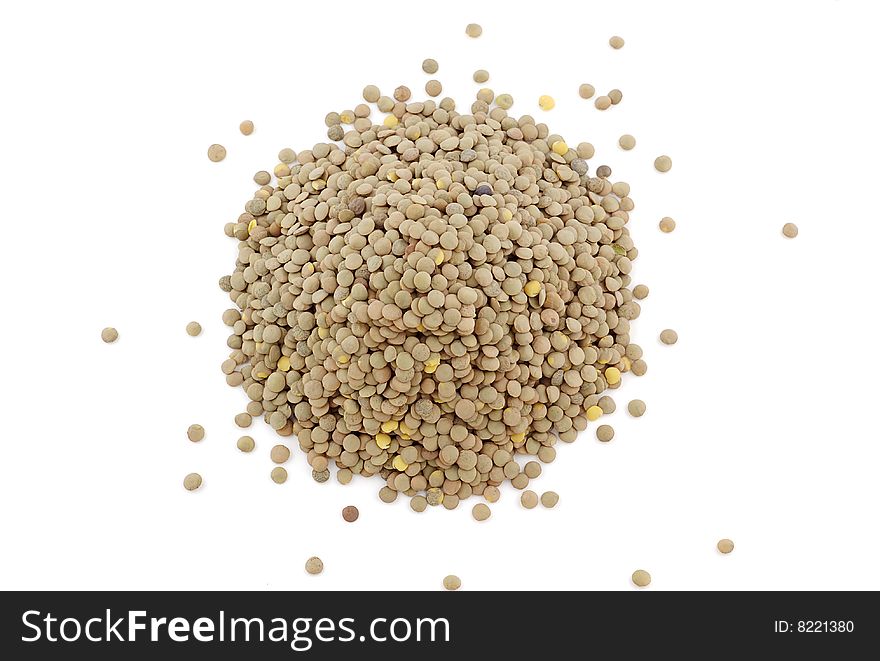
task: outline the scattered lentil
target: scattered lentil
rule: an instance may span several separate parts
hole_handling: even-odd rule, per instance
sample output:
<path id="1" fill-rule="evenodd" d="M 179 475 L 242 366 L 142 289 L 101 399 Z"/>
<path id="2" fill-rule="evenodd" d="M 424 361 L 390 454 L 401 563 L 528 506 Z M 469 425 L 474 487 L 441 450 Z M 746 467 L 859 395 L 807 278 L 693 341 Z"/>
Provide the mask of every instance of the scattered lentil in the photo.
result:
<path id="1" fill-rule="evenodd" d="M 191 473 L 185 476 L 183 483 L 184 488 L 188 491 L 192 491 L 196 490 L 200 488 L 202 484 L 202 478 L 200 474 L 196 473 Z"/>
<path id="2" fill-rule="evenodd" d="M 634 585 L 638 587 L 647 587 L 651 582 L 651 576 L 647 571 L 639 569 L 633 572 L 631 579 Z"/>
<path id="3" fill-rule="evenodd" d="M 612 440 L 614 436 L 614 429 L 610 425 L 604 424 L 598 427 L 596 431 L 597 439 L 601 442 L 608 442 Z"/>
<path id="4" fill-rule="evenodd" d="M 474 519 L 481 522 L 487 520 L 491 515 L 491 510 L 486 504 L 480 503 L 475 505 L 472 510 L 472 515 Z"/>
<path id="5" fill-rule="evenodd" d="M 453 591 L 458 590 L 461 586 L 461 581 L 459 577 L 454 575 L 447 575 L 443 580 L 443 586 L 446 590 Z"/>
<path id="6" fill-rule="evenodd" d="M 641 300 L 645 299 L 649 294 L 649 288 L 643 284 L 638 284 L 633 289 L 633 295 L 635 299 Z"/>
<path id="7" fill-rule="evenodd" d="M 347 522 L 352 522 L 356 521 L 359 517 L 359 511 L 357 507 L 349 505 L 343 508 L 342 513 L 343 519 Z"/>
<path id="8" fill-rule="evenodd" d="M 557 504 L 559 500 L 559 495 L 554 491 L 546 491 L 541 495 L 540 500 L 541 504 L 546 508 L 554 508 Z"/>
<path id="9" fill-rule="evenodd" d="M 422 68 L 425 73 L 431 74 L 435 74 L 439 70 L 439 66 L 437 61 L 429 58 L 424 60 L 422 64 Z"/>
<path id="10" fill-rule="evenodd" d="M 473 79 L 476 83 L 480 83 L 480 84 L 484 83 L 488 81 L 490 77 L 488 71 L 481 69 L 477 69 L 473 74 Z"/>
<path id="11" fill-rule="evenodd" d="M 481 36 L 482 32 L 482 28 L 479 24 L 471 23 L 466 26 L 466 35 L 472 38 L 477 38 Z"/>
<path id="12" fill-rule="evenodd" d="M 727 554 L 731 553 L 734 549 L 734 544 L 732 540 L 725 538 L 718 541 L 717 546 L 718 551 L 723 554 Z"/>
<path id="13" fill-rule="evenodd" d="M 676 344 L 678 340 L 678 336 L 677 332 L 671 329 L 664 329 L 660 334 L 660 340 L 663 344 L 670 345 Z"/>
<path id="14" fill-rule="evenodd" d="M 579 96 L 584 99 L 589 99 L 593 97 L 595 93 L 595 87 L 590 84 L 584 83 L 579 86 Z"/>
<path id="15" fill-rule="evenodd" d="M 240 123 L 239 129 L 241 133 L 246 136 L 248 136 L 252 134 L 254 130 L 254 123 L 250 120 L 245 120 Z"/>
<path id="16" fill-rule="evenodd" d="M 629 134 L 625 134 L 620 137 L 618 142 L 620 147 L 625 150 L 630 150 L 634 148 L 636 143 L 635 138 Z"/>
<path id="17" fill-rule="evenodd" d="M 619 36 L 612 36 L 609 40 L 610 46 L 615 49 L 619 49 L 623 47 L 625 43 L 624 39 Z"/>
<path id="18" fill-rule="evenodd" d="M 667 233 L 674 231 L 676 224 L 674 220 L 670 217 L 663 217 L 659 223 L 659 227 L 662 232 Z"/>
<path id="19" fill-rule="evenodd" d="M 425 85 L 425 90 L 427 94 L 431 97 L 435 97 L 439 96 L 442 92 L 442 85 L 439 81 L 435 80 L 429 80 Z"/>
<path id="20" fill-rule="evenodd" d="M 279 444 L 279 445 L 274 445 L 270 452 L 270 457 L 273 462 L 277 464 L 282 464 L 288 461 L 291 452 L 287 446 Z"/>
<path id="21" fill-rule="evenodd" d="M 672 165 L 672 161 L 670 157 L 665 155 L 661 155 L 656 158 L 654 162 L 654 166 L 656 170 L 663 173 L 667 172 L 671 169 Z"/>
<path id="22" fill-rule="evenodd" d="M 609 108 L 612 104 L 610 97 L 605 95 L 601 95 L 596 98 L 594 103 L 595 107 L 600 110 L 605 110 Z"/>
<path id="23" fill-rule="evenodd" d="M 539 97 L 538 102 L 539 106 L 542 110 L 547 111 L 552 110 L 555 106 L 555 101 L 552 96 L 547 95 L 543 95 Z"/>
<path id="24" fill-rule="evenodd" d="M 308 559 L 305 564 L 305 568 L 306 572 L 312 575 L 316 575 L 322 573 L 324 566 L 323 562 L 319 557 L 313 556 Z"/>
<path id="25" fill-rule="evenodd" d="M 521 495 L 521 504 L 524 508 L 528 509 L 532 509 L 536 507 L 538 503 L 538 496 L 534 491 L 530 490 L 525 490 Z"/>
<path id="26" fill-rule="evenodd" d="M 277 484 L 283 484 L 287 479 L 288 475 L 287 470 L 280 466 L 276 466 L 278 467 L 273 468 L 270 475 L 272 480 Z"/>
<path id="27" fill-rule="evenodd" d="M 205 430 L 203 426 L 198 424 L 193 424 L 188 427 L 187 432 L 187 436 L 190 441 L 194 442 L 198 442 L 204 439 L 205 435 Z"/>
<path id="28" fill-rule="evenodd" d="M 112 327 L 107 327 L 101 330 L 101 338 L 103 342 L 108 343 L 112 343 L 116 341 L 119 335 L 117 330 Z"/>
<path id="29" fill-rule="evenodd" d="M 619 104 L 622 100 L 622 92 L 618 89 L 613 89 L 608 92 L 608 97 L 612 104 L 615 105 Z"/>
<path id="30" fill-rule="evenodd" d="M 795 238 L 798 234 L 798 227 L 793 223 L 787 223 L 783 225 L 782 231 L 783 235 L 787 238 Z"/>
<path id="31" fill-rule="evenodd" d="M 629 402 L 627 408 L 630 415 L 634 417 L 641 417 L 645 413 L 646 409 L 646 405 L 642 400 L 638 399 L 634 399 Z"/>
<path id="32" fill-rule="evenodd" d="M 187 334 L 193 337 L 197 336 L 201 333 L 202 329 L 201 325 L 197 321 L 192 321 L 187 324 L 186 329 Z"/>
<path id="33" fill-rule="evenodd" d="M 208 149 L 207 154 L 209 159 L 213 162 L 219 162 L 225 159 L 227 153 L 225 148 L 221 145 L 217 144 L 212 144 Z"/>
<path id="34" fill-rule="evenodd" d="M 504 110 L 511 108 L 514 102 L 513 97 L 509 94 L 500 94 L 495 98 L 495 102 L 498 107 Z"/>
<path id="35" fill-rule="evenodd" d="M 255 442 L 253 438 L 249 436 L 243 436 L 238 439 L 236 446 L 242 452 L 248 453 L 254 450 L 255 446 Z"/>

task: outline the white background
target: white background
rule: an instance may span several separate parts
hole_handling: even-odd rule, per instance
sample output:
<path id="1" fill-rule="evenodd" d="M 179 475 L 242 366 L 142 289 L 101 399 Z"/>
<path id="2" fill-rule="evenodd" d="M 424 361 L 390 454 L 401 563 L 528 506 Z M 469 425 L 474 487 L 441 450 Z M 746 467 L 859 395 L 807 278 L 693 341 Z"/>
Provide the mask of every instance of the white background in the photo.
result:
<path id="1" fill-rule="evenodd" d="M 6 2 L 0 22 L 0 195 L 2 199 L 2 400 L 0 474 L 0 589 L 437 589 L 448 572 L 461 576 L 464 589 L 629 589 L 633 569 L 650 570 L 654 589 L 879 589 L 877 370 L 878 121 L 876 5 L 868 2 L 482 2 L 365 4 L 360 2 Z M 417 516 L 402 498 L 391 507 L 378 502 L 379 479 L 317 485 L 297 447 L 284 486 L 271 483 L 268 450 L 278 439 L 261 420 L 248 431 L 258 443 L 251 456 L 238 452 L 233 417 L 247 403 L 243 391 L 227 387 L 218 366 L 228 353 L 220 314 L 230 303 L 215 282 L 233 267 L 236 243 L 222 234 L 254 189 L 255 170 L 273 168 L 280 147 L 306 148 L 325 139 L 324 114 L 357 105 L 363 85 L 377 83 L 386 94 L 403 82 L 421 97 L 423 57 L 437 58 L 444 89 L 467 109 L 478 86 L 469 77 L 476 68 L 489 69 L 492 89 L 515 96 L 513 112 L 533 114 L 573 144 L 586 140 L 597 146 L 592 168 L 604 163 L 631 186 L 636 205 L 630 228 L 640 252 L 634 279 L 652 288 L 632 335 L 645 349 L 649 372 L 642 380 L 628 375 L 616 395 L 615 440 L 601 445 L 590 429 L 560 453 L 531 488 L 560 492 L 557 509 L 525 511 L 509 483 L 485 524 L 471 519 L 471 499 L 452 513 L 439 507 Z M 581 81 L 625 94 L 622 104 L 602 114 L 576 94 Z M 205 476 L 200 492 L 184 492 L 181 478 L 193 470 Z M 628 418 L 625 403 L 638 396 L 648 404 L 643 419 Z M 216 141 L 229 149 L 224 163 L 209 163 L 205 150 Z M 302 566 L 312 554 L 324 559 L 325 573 L 309 577 Z M 184 431 L 196 421 L 208 430 L 203 443 L 189 443 Z M 677 346 L 660 346 L 656 335 L 667 326 L 680 332 Z M 651 165 L 661 152 L 673 157 L 673 171 L 661 176 Z M 360 521 L 346 525 L 339 512 L 348 503 L 360 507 Z M 110 324 L 121 332 L 118 344 L 102 344 L 99 331 Z M 679 222 L 673 235 L 660 234 L 656 222 L 666 214 Z M 620 133 L 634 134 L 639 144 L 629 153 L 615 146 Z M 537 109 L 537 96 L 547 93 L 558 102 L 549 114 Z M 779 230 L 789 220 L 801 227 L 798 239 L 785 240 Z M 471 21 L 484 25 L 482 39 L 467 39 L 463 27 Z M 190 339 L 183 329 L 192 318 L 203 323 L 203 336 Z M 714 550 L 722 536 L 737 543 L 729 557 Z M 247 117 L 257 125 L 249 138 L 236 128 Z M 620 52 L 607 46 L 613 33 L 627 39 Z"/>

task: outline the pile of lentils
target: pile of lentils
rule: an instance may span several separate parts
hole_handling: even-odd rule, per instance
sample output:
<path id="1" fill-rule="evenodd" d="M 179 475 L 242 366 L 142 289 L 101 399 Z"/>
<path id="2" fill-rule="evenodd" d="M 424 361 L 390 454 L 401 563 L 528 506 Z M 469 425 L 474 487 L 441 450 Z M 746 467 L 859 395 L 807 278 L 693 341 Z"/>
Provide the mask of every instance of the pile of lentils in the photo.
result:
<path id="1" fill-rule="evenodd" d="M 333 463 L 339 483 L 348 483 L 355 474 L 382 477 L 381 500 L 391 503 L 401 493 L 412 498 L 416 511 L 441 504 L 451 510 L 470 495 L 483 495 L 493 503 L 506 479 L 522 491 L 541 470 L 524 470 L 517 460 L 527 454 L 552 463 L 557 441 L 570 442 L 596 418 L 603 392 L 619 387 L 622 373 L 645 374 L 641 347 L 630 342 L 630 325 L 641 309 L 630 288 L 632 263 L 638 254 L 626 226 L 634 205 L 627 182 L 612 182 L 609 166 L 589 167 L 595 149 L 588 142 L 572 147 L 531 116 L 514 117 L 496 104 L 492 90 L 482 89 L 468 112 L 458 112 L 453 99 L 410 101 L 410 90 L 401 86 L 389 97 L 370 84 L 363 97 L 386 115 L 376 123 L 367 104 L 326 116 L 329 141 L 299 152 L 283 148 L 272 176 L 264 170 L 253 177 L 259 186 L 236 221 L 226 224 L 225 233 L 239 241 L 235 271 L 219 281 L 235 306 L 224 313 L 231 353 L 222 366 L 229 385 L 243 388 L 251 402 L 235 420 L 261 416 L 282 438 L 295 436 L 318 481 L 326 481 Z"/>

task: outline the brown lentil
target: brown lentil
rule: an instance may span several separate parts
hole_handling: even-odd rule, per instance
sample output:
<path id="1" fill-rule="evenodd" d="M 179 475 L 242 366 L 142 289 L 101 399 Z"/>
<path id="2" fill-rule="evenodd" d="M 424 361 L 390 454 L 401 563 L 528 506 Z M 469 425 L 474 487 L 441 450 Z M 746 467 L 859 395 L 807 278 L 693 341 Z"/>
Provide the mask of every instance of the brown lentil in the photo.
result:
<path id="1" fill-rule="evenodd" d="M 482 33 L 482 28 L 479 24 L 471 23 L 466 26 L 466 33 L 468 37 L 474 38 L 478 38 Z"/>
<path id="2" fill-rule="evenodd" d="M 111 343 L 115 342 L 118 338 L 118 331 L 112 327 L 108 327 L 101 330 L 101 338 L 103 342 L 107 343 Z"/>
<path id="3" fill-rule="evenodd" d="M 198 442 L 204 439 L 205 435 L 205 431 L 203 426 L 198 424 L 193 424 L 188 427 L 187 432 L 187 436 L 190 441 L 194 442 Z"/>
<path id="4" fill-rule="evenodd" d="M 236 444 L 238 449 L 242 452 L 248 453 L 254 450 L 255 446 L 255 442 L 253 438 L 249 436 L 243 436 L 238 439 Z"/>
<path id="5" fill-rule="evenodd" d="M 473 506 L 472 515 L 474 519 L 481 522 L 487 520 L 491 515 L 491 511 L 489 507 L 482 503 Z"/>
<path id="6" fill-rule="evenodd" d="M 192 321 L 187 324 L 186 329 L 187 334 L 193 337 L 197 336 L 201 333 L 202 329 L 201 325 L 198 322 Z"/>
<path id="7" fill-rule="evenodd" d="M 624 134 L 619 138 L 618 142 L 620 147 L 625 150 L 630 150 L 634 148 L 636 143 L 635 139 L 632 135 L 628 134 Z"/>
<path id="8" fill-rule="evenodd" d="M 538 503 L 538 496 L 534 491 L 530 490 L 525 490 L 521 495 L 521 504 L 524 508 L 528 509 L 532 509 L 536 507 Z"/>
<path id="9" fill-rule="evenodd" d="M 601 442 L 608 442 L 612 440 L 614 436 L 614 429 L 610 425 L 604 424 L 598 427 L 596 431 L 596 435 L 597 439 Z"/>
<path id="10" fill-rule="evenodd" d="M 473 74 L 473 78 L 474 82 L 482 84 L 488 81 L 490 77 L 488 71 L 481 69 L 477 69 Z"/>
<path id="11" fill-rule="evenodd" d="M 662 232 L 667 233 L 674 231 L 676 224 L 674 220 L 670 217 L 663 217 L 659 223 L 659 227 Z"/>
<path id="12" fill-rule="evenodd" d="M 425 73 L 431 74 L 435 74 L 439 70 L 439 66 L 436 60 L 428 58 L 424 60 L 422 64 L 422 68 Z"/>
<path id="13" fill-rule="evenodd" d="M 731 553 L 734 549 L 734 544 L 732 540 L 725 538 L 717 541 L 717 548 L 719 552 L 723 554 L 727 554 Z"/>
<path id="14" fill-rule="evenodd" d="M 283 484 L 287 479 L 288 475 L 287 470 L 280 466 L 276 466 L 278 467 L 273 468 L 270 475 L 273 482 L 277 484 Z"/>
<path id="15" fill-rule="evenodd" d="M 243 135 L 248 136 L 252 134 L 254 130 L 254 123 L 250 120 L 245 120 L 240 123 L 239 130 Z"/>
<path id="16" fill-rule="evenodd" d="M 623 38 L 619 36 L 612 36 L 609 40 L 609 45 L 615 49 L 619 49 L 623 47 L 625 42 Z"/>
<path id="17" fill-rule="evenodd" d="M 322 573 L 324 565 L 321 559 L 315 556 L 308 558 L 305 564 L 305 569 L 308 574 L 315 575 Z"/>
<path id="18" fill-rule="evenodd" d="M 359 517 L 359 511 L 357 507 L 349 505 L 343 508 L 342 513 L 343 520 L 347 522 L 352 522 L 356 521 Z"/>
<path id="19" fill-rule="evenodd" d="M 579 96 L 584 99 L 589 99 L 593 97 L 595 93 L 595 87 L 590 84 L 584 83 L 579 86 Z"/>
<path id="20" fill-rule="evenodd" d="M 787 238 L 795 238 L 798 234 L 798 227 L 793 223 L 787 223 L 783 225 L 782 231 L 783 235 Z"/>

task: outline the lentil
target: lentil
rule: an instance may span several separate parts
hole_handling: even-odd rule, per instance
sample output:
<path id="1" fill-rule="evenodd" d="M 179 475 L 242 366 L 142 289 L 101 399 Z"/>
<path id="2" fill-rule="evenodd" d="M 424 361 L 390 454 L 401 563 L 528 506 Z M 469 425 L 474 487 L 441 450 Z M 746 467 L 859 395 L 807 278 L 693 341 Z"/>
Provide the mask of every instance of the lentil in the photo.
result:
<path id="1" fill-rule="evenodd" d="M 202 329 L 201 325 L 198 322 L 192 321 L 187 324 L 186 329 L 187 334 L 193 337 L 197 336 L 201 333 Z"/>
<path id="2" fill-rule="evenodd" d="M 194 442 L 198 442 L 204 439 L 205 435 L 205 431 L 203 426 L 198 424 L 193 424 L 188 427 L 187 432 L 187 436 L 190 441 Z"/>
<path id="3" fill-rule="evenodd" d="M 447 575 L 443 580 L 443 586 L 446 590 L 453 591 L 458 590 L 461 586 L 461 581 L 459 577 L 454 575 Z"/>
<path id="4" fill-rule="evenodd" d="M 627 408 L 630 415 L 634 417 L 641 417 L 645 413 L 646 409 L 646 405 L 642 400 L 638 399 L 634 399 L 629 402 Z"/>
<path id="5" fill-rule="evenodd" d="M 783 225 L 782 231 L 783 235 L 787 238 L 795 238 L 798 234 L 798 227 L 793 223 L 787 223 Z"/>
<path id="6" fill-rule="evenodd" d="M 192 491 L 196 490 L 200 488 L 202 484 L 202 477 L 197 473 L 191 473 L 185 476 L 183 483 L 184 488 L 188 491 Z"/>
<path id="7" fill-rule="evenodd" d="M 634 585 L 638 587 L 647 587 L 651 582 L 651 576 L 647 571 L 639 569 L 633 572 L 631 579 Z"/>
<path id="8" fill-rule="evenodd" d="M 227 153 L 225 148 L 221 145 L 217 144 L 212 144 L 208 149 L 207 154 L 209 159 L 213 162 L 219 162 L 225 159 Z"/>
<path id="9" fill-rule="evenodd" d="M 315 575 L 322 573 L 324 566 L 323 562 L 319 557 L 313 556 L 308 559 L 305 564 L 305 569 L 308 574 Z"/>
<path id="10" fill-rule="evenodd" d="M 663 344 L 670 345 L 676 344 L 678 340 L 678 336 L 677 332 L 671 329 L 664 329 L 660 334 L 660 340 Z"/>
<path id="11" fill-rule="evenodd" d="M 665 155 L 661 155 L 656 158 L 654 162 L 654 166 L 656 170 L 663 173 L 667 172 L 671 169 L 672 165 L 672 161 L 670 157 Z"/>
<path id="12" fill-rule="evenodd" d="M 541 504 L 546 508 L 554 508 L 557 504 L 559 500 L 559 496 L 556 492 L 552 491 L 546 491 L 541 495 L 540 500 Z"/>
<path id="13" fill-rule="evenodd" d="M 243 436 L 238 439 L 236 444 L 238 449 L 242 452 L 248 453 L 254 450 L 255 446 L 255 442 L 253 438 L 249 436 Z"/>
<path id="14" fill-rule="evenodd" d="M 243 135 L 248 136 L 252 134 L 254 130 L 254 123 L 250 120 L 245 120 L 240 123 L 239 130 Z"/>
<path id="15" fill-rule="evenodd" d="M 731 553 L 734 549 L 734 544 L 732 540 L 724 538 L 718 541 L 717 546 L 718 551 L 723 554 L 727 554 Z"/>
<path id="16" fill-rule="evenodd" d="M 477 38 L 481 36 L 482 32 L 482 28 L 479 24 L 471 23 L 466 26 L 466 32 L 467 36 L 473 38 Z"/>
<path id="17" fill-rule="evenodd" d="M 115 328 L 111 327 L 106 327 L 101 332 L 101 338 L 103 342 L 107 343 L 111 343 L 115 342 L 118 338 L 118 332 Z"/>

